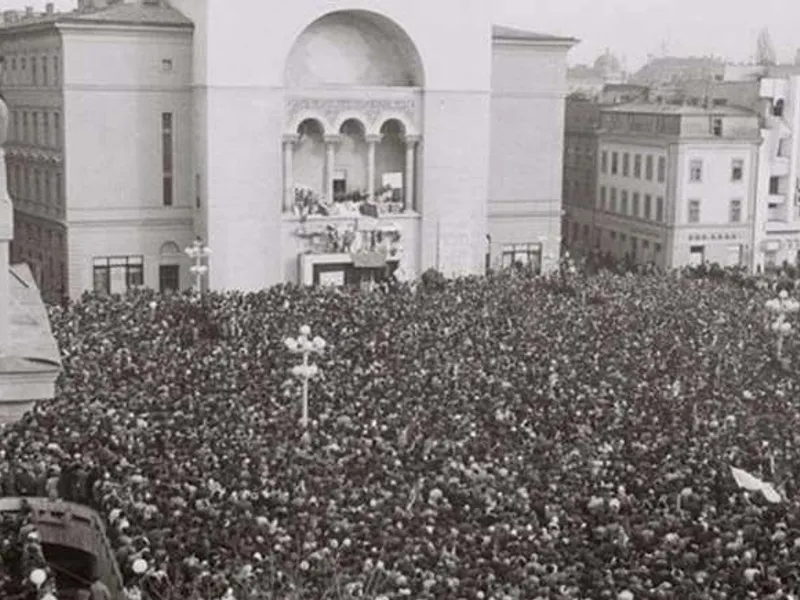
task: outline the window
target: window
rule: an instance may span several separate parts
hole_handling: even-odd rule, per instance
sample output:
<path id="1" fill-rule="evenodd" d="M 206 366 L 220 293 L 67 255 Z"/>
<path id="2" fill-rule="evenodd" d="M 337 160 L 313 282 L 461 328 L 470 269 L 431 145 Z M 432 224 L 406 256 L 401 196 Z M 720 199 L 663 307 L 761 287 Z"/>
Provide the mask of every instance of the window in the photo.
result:
<path id="1" fill-rule="evenodd" d="M 608 169 L 608 152 L 604 150 L 601 154 L 601 164 L 600 168 L 602 174 L 606 174 Z"/>
<path id="2" fill-rule="evenodd" d="M 31 132 L 32 136 L 31 143 L 38 146 L 39 140 L 39 127 L 38 112 L 31 112 Z"/>
<path id="3" fill-rule="evenodd" d="M 621 196 L 620 201 L 620 210 L 621 214 L 626 215 L 628 214 L 628 190 L 622 190 L 620 196 Z"/>
<path id="4" fill-rule="evenodd" d="M 699 266 L 705 262 L 705 247 L 701 245 L 695 246 L 690 246 L 690 253 L 689 262 L 691 266 Z"/>
<path id="5" fill-rule="evenodd" d="M 638 179 L 641 179 L 642 171 L 642 154 L 636 154 L 634 158 L 633 176 Z"/>
<path id="6" fill-rule="evenodd" d="M 664 198 L 659 196 L 656 200 L 656 216 L 655 220 L 659 222 L 664 222 Z"/>
<path id="7" fill-rule="evenodd" d="M 63 176 L 61 172 L 57 172 L 55 175 L 54 184 L 54 200 L 55 204 L 59 207 L 63 207 Z"/>
<path id="8" fill-rule="evenodd" d="M 53 79 L 54 85 L 58 85 L 60 83 L 59 66 L 59 56 L 54 56 L 52 60 L 53 66 Z"/>
<path id="9" fill-rule="evenodd" d="M 653 181 L 653 155 L 647 155 L 645 162 L 645 177 L 647 181 Z"/>
<path id="10" fill-rule="evenodd" d="M 618 172 L 618 165 L 619 159 L 618 152 L 614 152 L 612 153 L 611 162 L 611 174 L 615 176 Z"/>
<path id="11" fill-rule="evenodd" d="M 42 144 L 45 146 L 51 146 L 50 128 L 49 117 L 49 113 L 43 111 L 42 116 Z"/>
<path id="12" fill-rule="evenodd" d="M 196 208 L 201 208 L 201 179 L 199 174 L 196 174 L 195 179 L 195 204 Z"/>
<path id="13" fill-rule="evenodd" d="M 643 218 L 650 220 L 652 217 L 652 196 L 647 193 L 644 197 L 644 213 Z"/>
<path id="14" fill-rule="evenodd" d="M 622 163 L 622 174 L 624 177 L 628 177 L 630 173 L 630 156 L 627 152 L 623 154 Z"/>
<path id="15" fill-rule="evenodd" d="M 44 171 L 44 199 L 45 203 L 49 205 L 54 201 L 54 197 L 52 193 L 53 189 L 52 180 L 52 175 L 50 171 Z"/>
<path id="16" fill-rule="evenodd" d="M 122 294 L 131 289 L 143 286 L 143 256 L 130 256 L 128 257 L 109 257 L 95 258 L 93 262 L 93 273 L 94 291 L 103 294 Z"/>
<path id="17" fill-rule="evenodd" d="M 657 175 L 658 177 L 658 183 L 664 183 L 666 178 L 666 157 L 658 157 L 658 168 L 657 166 L 658 171 Z"/>
<path id="18" fill-rule="evenodd" d="M 732 163 L 731 172 L 731 177 L 732 181 L 741 181 L 743 178 L 744 159 L 733 159 Z"/>
<path id="19" fill-rule="evenodd" d="M 27 112 L 23 111 L 22 116 L 22 143 L 28 143 L 29 139 L 28 130 L 28 116 Z"/>
<path id="20" fill-rule="evenodd" d="M 162 150 L 163 172 L 162 183 L 163 181 L 163 191 L 162 200 L 164 206 L 172 206 L 173 202 L 173 113 L 162 113 Z"/>
<path id="21" fill-rule="evenodd" d="M 35 169 L 34 172 L 35 194 L 34 200 L 38 203 L 42 203 L 44 200 L 42 190 L 42 174 L 39 169 Z"/>
<path id="22" fill-rule="evenodd" d="M 35 86 L 38 84 L 37 75 L 37 66 L 38 62 L 36 58 L 32 57 L 30 61 L 31 67 L 31 84 Z"/>
<path id="23" fill-rule="evenodd" d="M 617 190 L 615 187 L 611 187 L 609 192 L 610 196 L 610 212 L 617 212 Z"/>
<path id="24" fill-rule="evenodd" d="M 689 172 L 690 170 L 689 178 L 691 182 L 702 182 L 703 161 L 699 159 L 692 159 L 690 162 Z"/>
<path id="25" fill-rule="evenodd" d="M 161 293 L 174 292 L 178 292 L 180 285 L 180 269 L 178 265 L 159 265 L 159 289 Z"/>
<path id="26" fill-rule="evenodd" d="M 742 201 L 739 199 L 733 199 L 730 203 L 730 223 L 737 223 L 741 222 L 742 210 Z"/>
<path id="27" fill-rule="evenodd" d="M 688 203 L 688 215 L 687 219 L 689 223 L 700 223 L 700 200 L 696 199 L 691 199 Z"/>
<path id="28" fill-rule="evenodd" d="M 634 192 L 632 195 L 632 209 L 631 213 L 634 218 L 639 218 L 640 214 L 640 193 Z"/>
<path id="29" fill-rule="evenodd" d="M 790 138 L 783 137 L 779 139 L 777 151 L 777 157 L 788 157 L 790 150 Z"/>
<path id="30" fill-rule="evenodd" d="M 59 148 L 61 145 L 61 122 L 60 113 L 54 113 L 53 118 L 54 147 Z"/>
<path id="31" fill-rule="evenodd" d="M 723 120 L 720 118 L 714 118 L 712 121 L 712 132 L 714 136 L 719 137 L 723 136 Z"/>
<path id="32" fill-rule="evenodd" d="M 516 267 L 529 268 L 538 274 L 541 270 L 541 266 L 542 248 L 541 244 L 511 244 L 502 246 L 502 268 Z"/>
<path id="33" fill-rule="evenodd" d="M 599 197 L 599 209 L 603 212 L 606 208 L 607 192 L 605 186 L 600 186 Z"/>
<path id="34" fill-rule="evenodd" d="M 782 117 L 784 110 L 784 99 L 779 99 L 774 102 L 772 109 L 773 116 L 778 117 Z"/>
<path id="35" fill-rule="evenodd" d="M 769 195 L 778 195 L 780 192 L 780 178 L 776 176 L 771 176 L 769 182 Z"/>
<path id="36" fill-rule="evenodd" d="M 46 57 L 41 57 L 41 65 L 43 85 L 48 86 L 50 82 L 48 76 L 48 65 Z"/>
<path id="37" fill-rule="evenodd" d="M 162 62 L 162 71 L 165 72 L 171 72 L 173 69 L 173 63 L 172 59 L 163 59 Z"/>

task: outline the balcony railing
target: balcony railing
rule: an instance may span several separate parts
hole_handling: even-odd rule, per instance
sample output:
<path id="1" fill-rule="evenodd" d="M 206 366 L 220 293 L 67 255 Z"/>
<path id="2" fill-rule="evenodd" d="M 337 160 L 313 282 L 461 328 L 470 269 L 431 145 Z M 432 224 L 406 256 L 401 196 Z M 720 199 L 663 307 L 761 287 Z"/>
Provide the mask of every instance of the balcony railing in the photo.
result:
<path id="1" fill-rule="evenodd" d="M 357 191 L 347 193 L 337 194 L 333 202 L 326 202 L 311 190 L 303 188 L 295 188 L 295 201 L 291 211 L 294 216 L 304 219 L 311 216 L 350 217 L 368 216 L 377 217 L 384 215 L 391 215 L 405 212 L 408 208 L 403 190 L 387 187 L 376 191 L 372 199 L 367 193 Z"/>

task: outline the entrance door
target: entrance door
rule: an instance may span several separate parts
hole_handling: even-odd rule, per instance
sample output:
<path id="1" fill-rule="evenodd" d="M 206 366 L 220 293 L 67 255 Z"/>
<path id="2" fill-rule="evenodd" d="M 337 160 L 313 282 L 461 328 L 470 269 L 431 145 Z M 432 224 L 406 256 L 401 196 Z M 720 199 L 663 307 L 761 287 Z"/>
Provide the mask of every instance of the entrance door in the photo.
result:
<path id="1" fill-rule="evenodd" d="M 690 246 L 689 266 L 698 266 L 702 265 L 705 261 L 705 247 L 701 245 L 696 246 Z"/>
<path id="2" fill-rule="evenodd" d="M 174 292 L 179 291 L 180 285 L 180 273 L 178 265 L 160 265 L 159 270 L 159 288 L 161 293 Z"/>

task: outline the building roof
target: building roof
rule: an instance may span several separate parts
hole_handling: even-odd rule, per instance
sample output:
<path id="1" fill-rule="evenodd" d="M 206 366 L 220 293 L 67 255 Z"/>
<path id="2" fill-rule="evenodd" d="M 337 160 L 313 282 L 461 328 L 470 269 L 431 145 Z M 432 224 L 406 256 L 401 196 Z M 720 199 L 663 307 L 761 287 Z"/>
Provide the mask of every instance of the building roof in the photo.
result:
<path id="1" fill-rule="evenodd" d="M 179 11 L 163 0 L 152 3 L 139 0 L 124 0 L 102 8 L 78 10 L 62 13 L 41 13 L 31 16 L 27 16 L 21 11 L 17 11 L 18 16 L 15 20 L 0 22 L 0 31 L 5 30 L 50 24 L 71 23 L 162 26 L 171 27 L 193 27 L 193 22 Z"/>
<path id="2" fill-rule="evenodd" d="M 11 340 L 11 355 L 0 357 L 0 373 L 25 372 L 46 372 L 59 371 L 61 364 L 60 352 L 52 332 L 46 310 L 40 296 L 39 290 L 28 266 L 24 264 L 10 266 Z"/>
<path id="3" fill-rule="evenodd" d="M 138 2 L 121 2 L 96 11 L 79 13 L 73 12 L 66 15 L 68 21 L 75 20 L 85 22 L 137 24 L 181 26 L 192 26 L 193 22 L 176 9 L 164 2 L 153 4 Z"/>
<path id="4" fill-rule="evenodd" d="M 538 42 L 568 43 L 573 44 L 580 40 L 572 37 L 567 37 L 538 33 L 511 27 L 497 25 L 492 26 L 492 35 L 493 39 L 511 40 Z"/>
<path id="5" fill-rule="evenodd" d="M 698 115 L 720 115 L 739 116 L 756 115 L 753 111 L 744 108 L 733 106 L 721 106 L 709 107 L 686 105 L 681 105 L 657 103 L 645 103 L 640 102 L 617 105 L 603 109 L 604 112 L 627 113 L 654 114 L 683 115 L 687 116 Z"/>

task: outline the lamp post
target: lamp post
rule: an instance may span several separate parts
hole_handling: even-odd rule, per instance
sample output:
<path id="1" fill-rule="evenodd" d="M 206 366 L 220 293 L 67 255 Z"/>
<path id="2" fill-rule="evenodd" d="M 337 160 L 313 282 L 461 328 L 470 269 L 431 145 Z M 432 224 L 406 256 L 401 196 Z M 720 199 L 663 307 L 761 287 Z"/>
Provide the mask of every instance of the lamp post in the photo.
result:
<path id="1" fill-rule="evenodd" d="M 203 264 L 203 260 L 207 258 L 211 254 L 211 250 L 205 245 L 199 236 L 193 243 L 193 244 L 185 249 L 185 253 L 195 263 L 189 268 L 194 278 L 194 288 L 197 294 L 202 294 L 202 278 L 208 273 L 208 266 Z"/>
<path id="2" fill-rule="evenodd" d="M 780 292 L 778 297 L 767 301 L 765 306 L 768 311 L 776 316 L 775 320 L 771 323 L 770 328 L 777 334 L 776 348 L 777 358 L 781 361 L 784 338 L 791 334 L 792 330 L 792 325 L 787 318 L 790 314 L 796 314 L 800 308 L 800 302 L 791 298 L 786 290 Z"/>
<path id="3" fill-rule="evenodd" d="M 327 345 L 326 341 L 318 336 L 311 339 L 311 330 L 309 326 L 305 325 L 300 328 L 299 336 L 295 338 L 287 338 L 284 342 L 290 353 L 302 356 L 302 364 L 296 365 L 291 370 L 293 376 L 297 377 L 302 383 L 302 406 L 301 427 L 306 431 L 308 426 L 308 391 L 309 381 L 320 374 L 320 370 L 317 365 L 309 363 L 309 357 L 313 354 L 322 354 Z"/>

